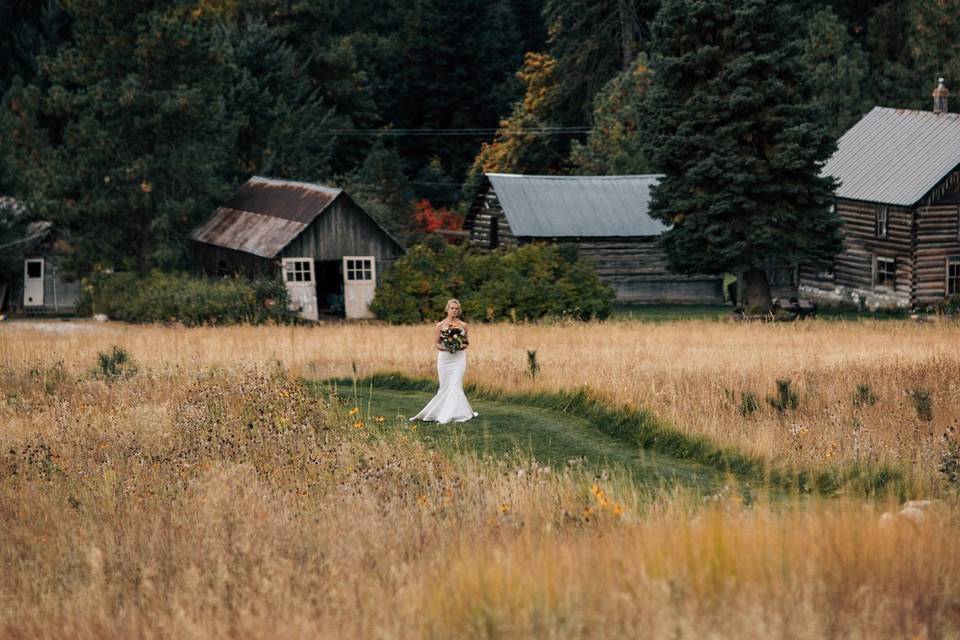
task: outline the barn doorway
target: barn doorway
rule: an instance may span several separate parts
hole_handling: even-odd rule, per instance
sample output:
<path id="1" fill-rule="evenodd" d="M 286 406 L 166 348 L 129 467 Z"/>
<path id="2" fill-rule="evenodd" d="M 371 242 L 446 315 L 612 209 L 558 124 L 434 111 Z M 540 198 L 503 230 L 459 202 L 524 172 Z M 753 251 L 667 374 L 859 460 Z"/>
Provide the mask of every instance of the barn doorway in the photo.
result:
<path id="1" fill-rule="evenodd" d="M 341 259 L 334 260 L 316 261 L 316 295 L 320 312 L 324 314 L 339 317 L 345 317 L 342 267 L 343 263 Z"/>

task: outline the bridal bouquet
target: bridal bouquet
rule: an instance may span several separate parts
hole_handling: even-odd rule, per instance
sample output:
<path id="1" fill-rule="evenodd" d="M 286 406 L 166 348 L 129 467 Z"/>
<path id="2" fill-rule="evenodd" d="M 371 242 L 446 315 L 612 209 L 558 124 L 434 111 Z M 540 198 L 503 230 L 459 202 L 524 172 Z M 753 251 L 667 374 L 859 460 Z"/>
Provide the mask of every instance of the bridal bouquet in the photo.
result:
<path id="1" fill-rule="evenodd" d="M 455 327 L 442 329 L 440 333 L 440 341 L 443 348 L 450 353 L 454 353 L 463 349 L 467 346 L 468 342 L 467 338 L 462 329 Z"/>

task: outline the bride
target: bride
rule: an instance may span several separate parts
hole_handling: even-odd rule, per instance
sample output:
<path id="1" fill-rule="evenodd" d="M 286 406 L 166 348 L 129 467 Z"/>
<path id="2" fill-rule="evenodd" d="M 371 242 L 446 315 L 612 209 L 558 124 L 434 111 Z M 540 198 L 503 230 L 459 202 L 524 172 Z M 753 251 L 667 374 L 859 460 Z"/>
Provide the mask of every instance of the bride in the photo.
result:
<path id="1" fill-rule="evenodd" d="M 446 305 L 446 318 L 436 324 L 434 343 L 438 351 L 437 366 L 440 387 L 438 392 L 420 412 L 409 420 L 435 421 L 444 424 L 452 421 L 463 422 L 479 415 L 471 407 L 464 393 L 462 383 L 466 368 L 465 350 L 468 346 L 467 333 L 467 324 L 460 319 L 461 311 L 460 301 L 451 298 Z"/>

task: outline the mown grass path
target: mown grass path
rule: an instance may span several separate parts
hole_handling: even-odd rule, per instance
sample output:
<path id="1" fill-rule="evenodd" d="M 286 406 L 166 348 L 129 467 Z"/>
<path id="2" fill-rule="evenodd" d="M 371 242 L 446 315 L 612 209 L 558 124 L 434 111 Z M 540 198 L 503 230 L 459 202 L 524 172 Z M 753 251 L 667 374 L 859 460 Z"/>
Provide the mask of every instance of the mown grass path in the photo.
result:
<path id="1" fill-rule="evenodd" d="M 358 408 L 363 419 L 383 415 L 387 424 L 399 429 L 407 429 L 432 446 L 444 451 L 499 456 L 510 455 L 519 452 L 533 457 L 542 463 L 561 467 L 579 458 L 587 468 L 598 473 L 605 469 L 621 469 L 627 472 L 636 483 L 648 487 L 682 485 L 709 489 L 717 485 L 719 477 L 717 471 L 699 463 L 678 459 L 651 451 L 603 432 L 584 418 L 561 411 L 510 402 L 471 399 L 471 404 L 479 416 L 467 422 L 442 425 L 428 422 L 409 423 L 408 417 L 416 414 L 432 397 L 431 392 L 345 385 L 341 384 L 337 389 L 344 402 Z"/>

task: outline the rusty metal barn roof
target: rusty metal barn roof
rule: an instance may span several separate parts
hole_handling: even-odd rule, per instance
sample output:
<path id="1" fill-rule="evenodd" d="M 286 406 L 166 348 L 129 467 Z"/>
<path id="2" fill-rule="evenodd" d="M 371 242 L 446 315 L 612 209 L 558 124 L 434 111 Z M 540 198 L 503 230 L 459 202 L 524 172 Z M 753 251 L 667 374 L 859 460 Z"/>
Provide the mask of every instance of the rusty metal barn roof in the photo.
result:
<path id="1" fill-rule="evenodd" d="M 273 258 L 298 235 L 341 194 L 342 190 L 309 183 L 273 179 L 254 176 L 238 189 L 223 207 L 218 208 L 204 224 L 192 231 L 191 238 L 196 241 L 253 254 L 265 258 Z"/>
<path id="2" fill-rule="evenodd" d="M 615 237 L 658 236 L 670 227 L 649 216 L 650 187 L 658 182 L 660 175 L 599 176 L 539 176 L 487 173 L 514 236 L 539 237 Z"/>
<path id="3" fill-rule="evenodd" d="M 960 115 L 956 114 L 875 107 L 839 139 L 837 150 L 823 168 L 822 174 L 836 177 L 841 183 L 836 193 L 837 197 L 905 206 L 914 205 L 960 164 Z"/>

